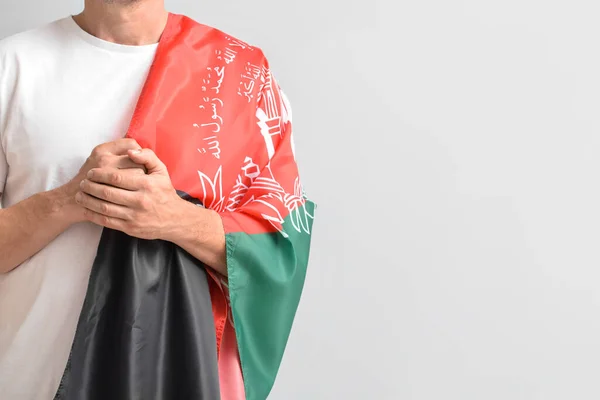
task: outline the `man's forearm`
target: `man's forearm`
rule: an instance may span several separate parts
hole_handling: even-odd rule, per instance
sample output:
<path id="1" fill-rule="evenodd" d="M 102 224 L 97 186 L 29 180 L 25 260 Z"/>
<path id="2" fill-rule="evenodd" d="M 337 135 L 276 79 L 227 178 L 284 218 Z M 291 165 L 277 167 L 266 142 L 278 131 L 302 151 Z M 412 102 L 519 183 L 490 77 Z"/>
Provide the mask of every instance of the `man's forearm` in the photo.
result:
<path id="1" fill-rule="evenodd" d="M 57 189 L 34 195 L 6 209 L 0 209 L 0 274 L 6 273 L 14 269 L 43 248 L 73 223 L 68 217 L 68 207 L 74 207 L 71 200 L 64 190 Z"/>
<path id="2" fill-rule="evenodd" d="M 215 212 L 192 204 L 182 199 L 172 214 L 172 224 L 163 235 L 163 239 L 174 243 L 181 247 L 193 256 L 222 275 L 227 276 L 225 232 L 219 215 Z"/>

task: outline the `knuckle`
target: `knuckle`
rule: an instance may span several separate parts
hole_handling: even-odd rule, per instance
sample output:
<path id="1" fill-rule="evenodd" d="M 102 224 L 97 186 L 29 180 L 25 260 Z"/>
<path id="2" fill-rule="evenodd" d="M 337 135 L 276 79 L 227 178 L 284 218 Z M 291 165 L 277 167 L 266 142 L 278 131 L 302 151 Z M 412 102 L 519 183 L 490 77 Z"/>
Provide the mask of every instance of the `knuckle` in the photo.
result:
<path id="1" fill-rule="evenodd" d="M 135 212 L 127 222 L 126 224 L 128 232 L 130 232 L 133 234 L 134 234 L 140 230 L 140 227 L 138 221 L 137 223 L 137 218 Z"/>
<path id="2" fill-rule="evenodd" d="M 122 139 L 124 144 L 131 148 L 138 147 L 138 144 L 136 140 L 131 138 L 126 138 Z"/>
<path id="3" fill-rule="evenodd" d="M 102 153 L 102 147 L 103 146 L 99 145 L 95 147 L 94 147 L 91 153 L 92 158 L 93 157 L 97 157 L 101 155 Z"/>
<path id="4" fill-rule="evenodd" d="M 105 214 L 109 212 L 109 205 L 105 203 L 102 203 L 100 206 L 100 210 L 102 214 Z M 107 218 L 105 215 L 103 218 Z"/>
<path id="5" fill-rule="evenodd" d="M 121 183 L 122 179 L 120 173 L 116 172 L 112 172 L 109 177 L 109 182 L 112 184 L 117 185 Z"/>
<path id="6" fill-rule="evenodd" d="M 101 224 L 106 225 L 108 225 L 110 222 L 110 218 L 106 216 L 102 216 L 101 219 Z"/>
<path id="7" fill-rule="evenodd" d="M 138 230 L 140 227 L 140 222 L 139 224 L 140 218 L 140 213 L 136 212 L 133 212 L 131 216 L 131 220 L 129 224 L 131 229 L 136 230 Z"/>
<path id="8" fill-rule="evenodd" d="M 144 196 L 140 196 L 138 199 L 138 204 L 141 209 L 146 210 L 149 208 L 150 204 L 148 198 Z"/>
<path id="9" fill-rule="evenodd" d="M 152 186 L 148 180 L 142 180 L 140 185 L 143 190 L 146 191 L 151 191 Z"/>
<path id="10" fill-rule="evenodd" d="M 96 160 L 98 167 L 102 168 L 108 166 L 110 162 L 110 161 L 109 157 L 105 154 L 99 154 L 96 158 Z"/>
<path id="11" fill-rule="evenodd" d="M 102 197 L 107 200 L 113 199 L 112 198 L 112 192 L 110 188 L 106 187 L 102 189 Z M 106 206 L 108 205 L 104 204 L 102 205 Z"/>
<path id="12" fill-rule="evenodd" d="M 127 224 L 131 224 L 131 222 L 135 220 L 136 212 L 135 210 L 129 209 L 127 210 L 125 210 L 122 216 L 123 219 L 127 220 Z"/>

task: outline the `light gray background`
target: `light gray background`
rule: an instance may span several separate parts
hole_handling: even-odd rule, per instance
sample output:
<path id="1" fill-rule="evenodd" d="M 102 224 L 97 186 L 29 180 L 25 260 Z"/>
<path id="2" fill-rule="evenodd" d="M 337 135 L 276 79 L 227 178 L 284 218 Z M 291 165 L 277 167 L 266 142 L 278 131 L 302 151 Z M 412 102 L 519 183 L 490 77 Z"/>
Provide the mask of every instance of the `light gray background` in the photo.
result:
<path id="1" fill-rule="evenodd" d="M 396 0 L 212 1 L 171 0 L 168 8 L 225 30 L 264 49 L 293 104 L 297 149 L 306 188 L 319 205 L 310 273 L 292 337 L 271 400 L 386 400 L 596 400 L 600 398 L 600 157 L 600 67 L 598 3 L 593 1 L 492 0 Z M 0 4 L 0 37 L 81 10 L 81 1 L 3 0 Z"/>

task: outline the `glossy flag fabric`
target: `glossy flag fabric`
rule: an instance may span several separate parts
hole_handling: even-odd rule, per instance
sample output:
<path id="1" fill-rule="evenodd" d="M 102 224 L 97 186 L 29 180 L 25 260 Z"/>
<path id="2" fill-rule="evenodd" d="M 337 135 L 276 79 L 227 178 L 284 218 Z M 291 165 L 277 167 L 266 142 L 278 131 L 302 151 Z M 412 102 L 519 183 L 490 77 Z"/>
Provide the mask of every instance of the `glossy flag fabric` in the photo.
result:
<path id="1" fill-rule="evenodd" d="M 179 15 L 170 14 L 167 26 L 160 40 L 155 59 L 133 116 L 127 136 L 136 139 L 141 146 L 153 149 L 167 167 L 174 186 L 183 198 L 219 213 L 226 231 L 228 277 L 221 276 L 172 243 L 137 239 L 109 229 L 104 230 L 92 271 L 69 362 L 57 394 L 58 399 L 152 399 L 265 400 L 273 385 L 287 342 L 305 280 L 315 206 L 305 195 L 298 175 L 292 131 L 292 114 L 290 104 L 275 80 L 263 51 L 220 31 Z"/>

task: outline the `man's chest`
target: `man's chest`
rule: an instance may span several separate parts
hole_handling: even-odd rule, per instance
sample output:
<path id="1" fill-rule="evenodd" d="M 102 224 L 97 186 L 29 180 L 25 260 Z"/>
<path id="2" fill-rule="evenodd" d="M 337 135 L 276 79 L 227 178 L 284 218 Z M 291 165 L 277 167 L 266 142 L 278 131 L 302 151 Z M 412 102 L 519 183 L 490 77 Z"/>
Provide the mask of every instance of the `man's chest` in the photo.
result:
<path id="1" fill-rule="evenodd" d="M 143 81 L 143 77 L 128 81 L 128 76 L 116 77 L 84 75 L 78 76 L 61 74 L 48 77 L 36 77 L 27 81 L 21 79 L 12 98 L 3 137 L 6 155 L 9 168 L 7 184 L 21 183 L 25 181 L 38 182 L 34 191 L 42 191 L 64 184 L 75 175 L 95 146 L 125 136 Z"/>

